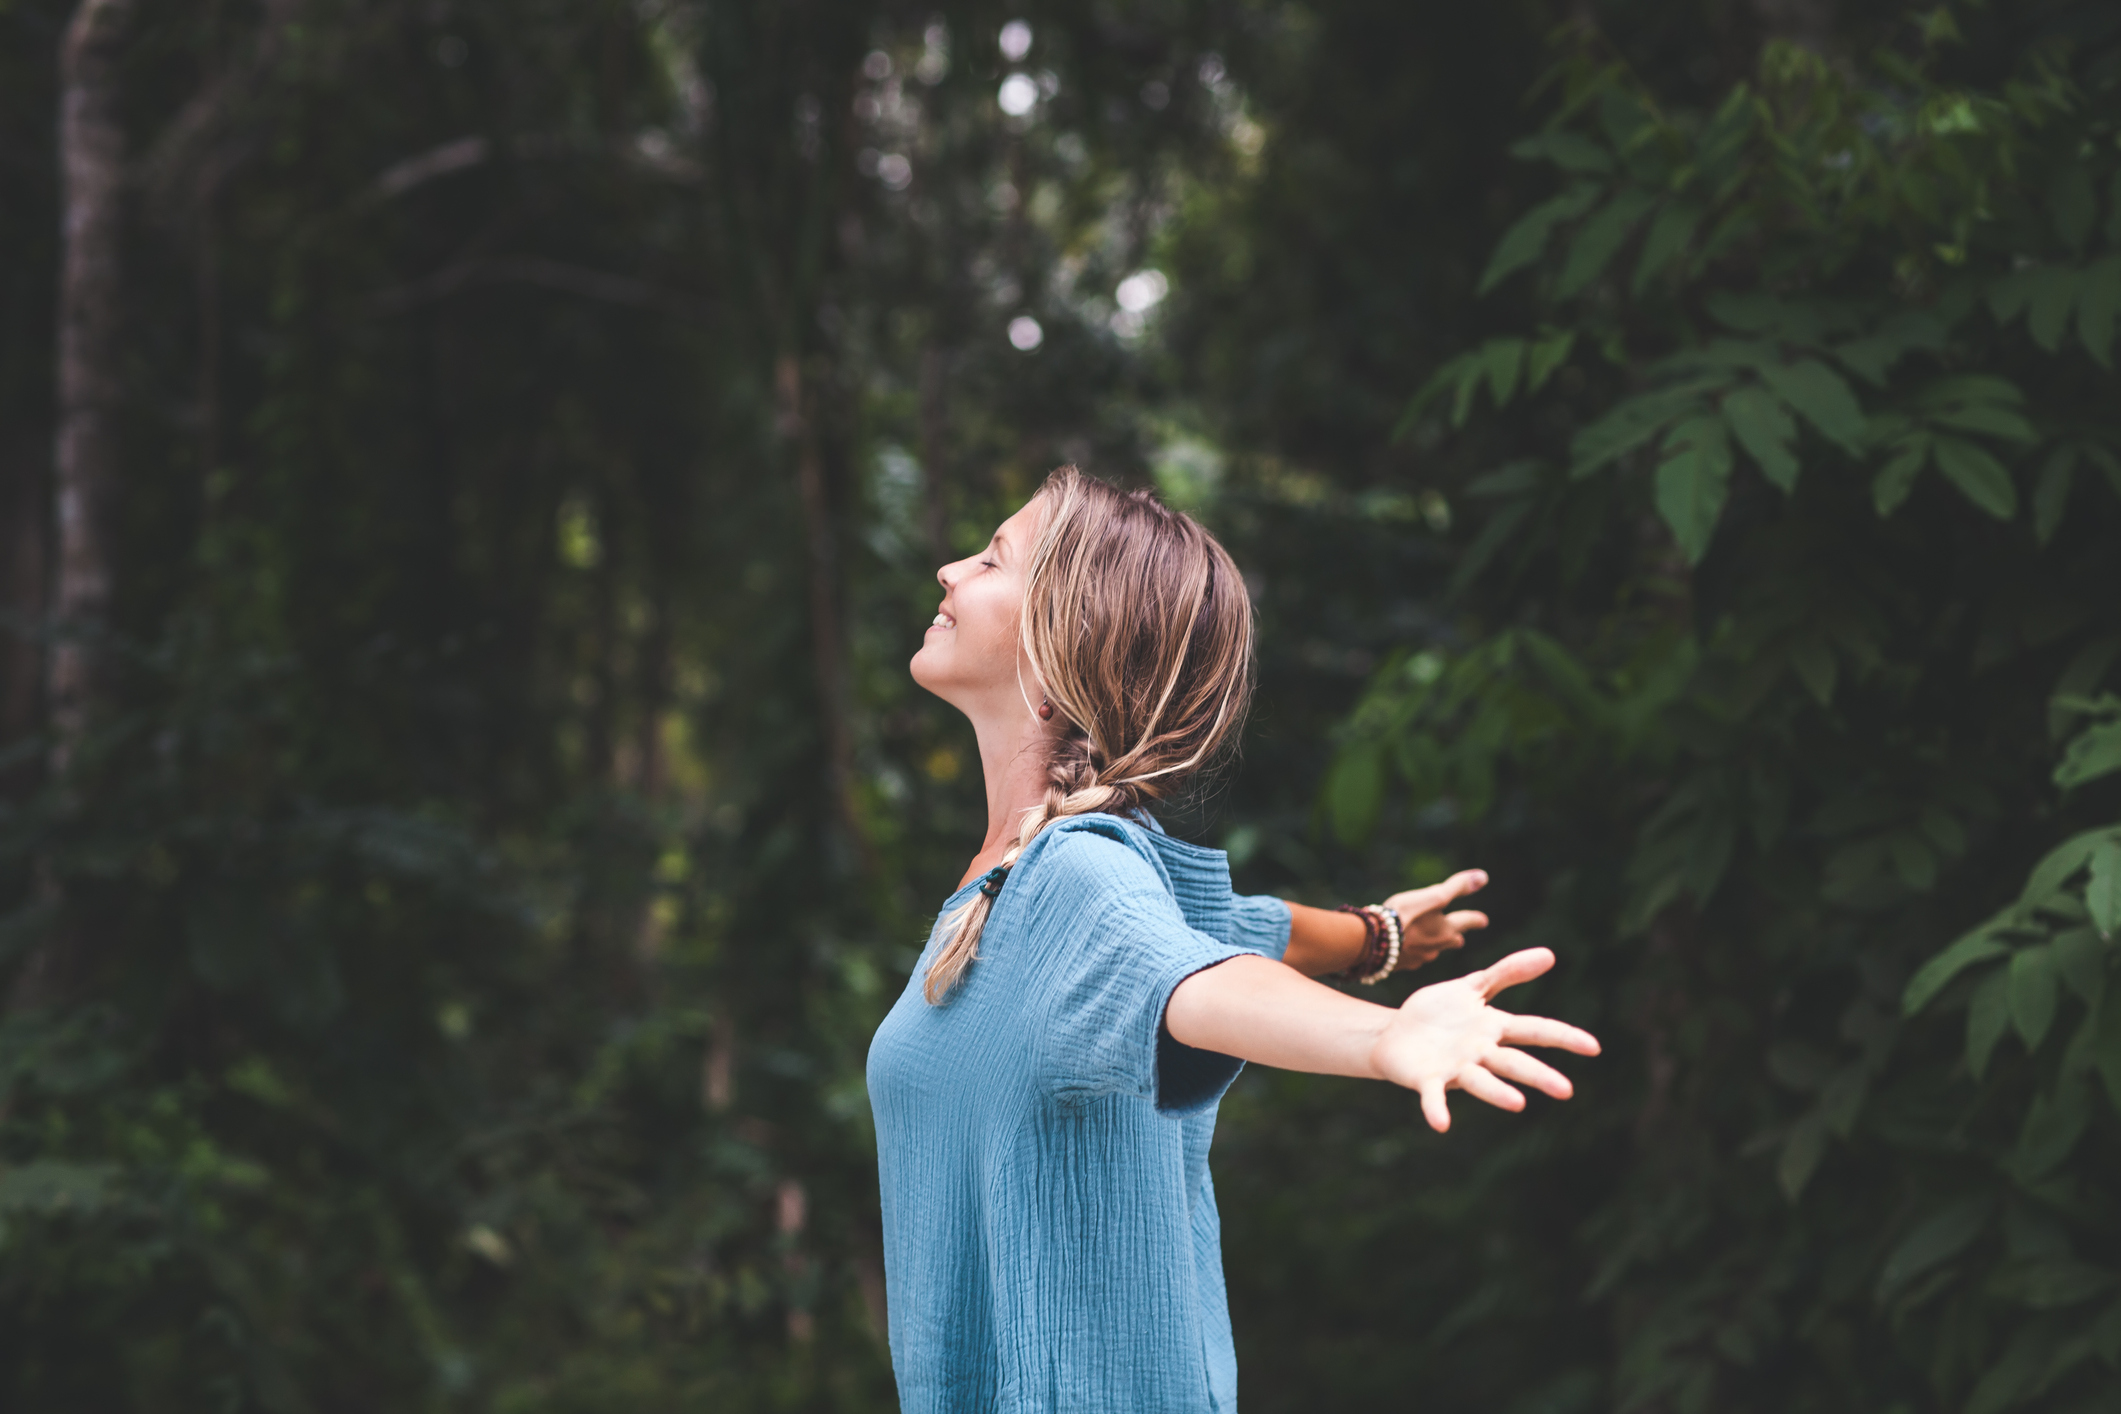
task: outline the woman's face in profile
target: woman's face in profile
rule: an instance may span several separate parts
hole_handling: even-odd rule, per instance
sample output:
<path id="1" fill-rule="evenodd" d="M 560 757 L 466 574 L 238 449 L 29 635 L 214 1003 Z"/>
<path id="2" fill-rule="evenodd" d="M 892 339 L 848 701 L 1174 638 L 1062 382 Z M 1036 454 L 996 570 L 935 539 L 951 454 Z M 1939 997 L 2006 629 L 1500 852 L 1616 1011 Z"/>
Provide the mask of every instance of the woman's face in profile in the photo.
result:
<path id="1" fill-rule="evenodd" d="M 971 557 L 941 567 L 937 577 L 944 590 L 941 606 L 909 668 L 914 678 L 925 689 L 969 714 L 1006 701 L 1019 704 L 1025 691 L 1036 701 L 1037 685 L 1027 673 L 1021 691 L 1018 684 L 1018 634 L 1026 565 L 1043 521 L 1043 504 L 1035 498 L 1001 525 L 985 548 Z"/>

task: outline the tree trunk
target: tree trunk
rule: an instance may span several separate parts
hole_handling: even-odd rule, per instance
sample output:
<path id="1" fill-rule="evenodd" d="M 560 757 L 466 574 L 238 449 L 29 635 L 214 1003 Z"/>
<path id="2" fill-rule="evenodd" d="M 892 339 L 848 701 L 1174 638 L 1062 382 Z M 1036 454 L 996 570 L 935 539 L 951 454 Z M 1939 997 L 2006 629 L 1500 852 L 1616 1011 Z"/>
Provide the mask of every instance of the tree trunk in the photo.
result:
<path id="1" fill-rule="evenodd" d="M 131 14 L 131 0 L 82 0 L 64 34 L 60 59 L 61 264 L 57 303 L 56 431 L 52 489 L 55 567 L 48 619 L 56 630 L 45 655 L 44 697 L 51 742 L 46 759 L 51 781 L 62 784 L 109 679 L 105 642 L 112 591 L 112 514 L 119 455 L 122 200 L 126 165 L 118 72 Z M 62 915 L 16 976 L 8 1001 L 11 1010 L 47 1004 L 60 997 L 81 969 L 76 922 Z M 36 861 L 37 893 L 48 906 L 65 902 L 61 878 L 48 857 Z"/>
<path id="2" fill-rule="evenodd" d="M 62 777 L 108 676 L 101 645 L 112 596 L 111 518 L 119 454 L 122 187 L 125 161 L 118 71 L 132 0 L 82 0 L 62 40 L 60 134 L 62 249 L 57 321 L 57 427 L 53 488 L 57 562 L 51 613 L 59 632 L 46 658 L 46 699 L 52 731 L 51 769 Z"/>
<path id="3" fill-rule="evenodd" d="M 865 869 L 875 864 L 859 805 L 851 729 L 848 721 L 837 586 L 837 559 L 813 399 L 806 392 L 801 362 L 793 355 L 783 355 L 776 363 L 780 431 L 791 441 L 805 522 L 814 673 L 830 775 L 838 814 Z"/>
<path id="4" fill-rule="evenodd" d="M 0 562 L 5 581 L 0 583 L 0 674 L 0 746 L 11 746 L 36 730 L 40 714 L 43 661 L 36 626 L 44 617 L 46 586 L 46 534 L 49 512 L 45 499 L 44 467 L 47 445 L 41 436 L 10 438 L 0 445 Z M 0 772 L 0 798 L 14 797 L 31 788 L 37 772 L 33 763 Z"/>

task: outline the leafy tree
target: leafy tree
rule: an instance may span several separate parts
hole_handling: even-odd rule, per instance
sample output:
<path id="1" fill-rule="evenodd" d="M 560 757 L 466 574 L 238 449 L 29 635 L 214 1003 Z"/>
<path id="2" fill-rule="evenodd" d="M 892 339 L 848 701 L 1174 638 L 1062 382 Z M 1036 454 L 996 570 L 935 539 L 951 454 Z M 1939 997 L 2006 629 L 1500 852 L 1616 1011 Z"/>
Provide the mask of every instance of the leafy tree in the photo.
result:
<path id="1" fill-rule="evenodd" d="M 1456 630 L 1390 661 L 1352 717 L 1321 806 L 1339 837 L 1427 841 L 1526 880 L 1519 937 L 1563 950 L 1561 1014 L 1597 1015 L 1617 1040 L 1564 1144 L 1567 1192 L 1539 1176 L 1558 1156 L 1542 1141 L 1491 1147 L 1429 1223 L 1492 1228 L 1511 1251 L 1555 1241 L 1558 1296 L 1540 1304 L 1501 1271 L 1438 1319 L 1454 1338 L 1490 1348 L 1587 1300 L 1602 1334 L 1553 1337 L 1585 1363 L 1520 1385 L 1527 1408 L 2102 1408 L 2121 1390 L 2114 1177 L 2121 1105 L 2121 1014 L 2114 997 L 2121 751 L 2112 669 L 2121 652 L 2121 446 L 2114 421 L 2113 318 L 2121 299 L 2120 49 L 2103 9 L 2045 6 L 1922 12 L 1880 49 L 1835 57 L 1771 43 L 1755 76 L 1701 107 L 1672 100 L 1587 32 L 1553 75 L 1554 117 L 1512 150 L 1559 180 L 1497 243 L 1481 287 L 1531 286 L 1533 319 L 1446 362 L 1406 412 L 1407 430 L 1447 423 L 1487 466 L 1450 486 L 1471 525 L 1454 571 Z"/>

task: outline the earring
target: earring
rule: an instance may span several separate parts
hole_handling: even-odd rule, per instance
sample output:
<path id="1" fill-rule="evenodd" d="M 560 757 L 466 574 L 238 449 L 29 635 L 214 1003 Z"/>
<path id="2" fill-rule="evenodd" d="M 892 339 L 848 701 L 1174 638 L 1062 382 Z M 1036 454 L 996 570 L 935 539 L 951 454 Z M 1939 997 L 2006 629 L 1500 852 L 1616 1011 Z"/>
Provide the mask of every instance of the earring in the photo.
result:
<path id="1" fill-rule="evenodd" d="M 1037 710 L 1038 717 L 1042 720 L 1051 720 L 1054 710 L 1052 705 L 1042 694 L 1042 700 Z"/>

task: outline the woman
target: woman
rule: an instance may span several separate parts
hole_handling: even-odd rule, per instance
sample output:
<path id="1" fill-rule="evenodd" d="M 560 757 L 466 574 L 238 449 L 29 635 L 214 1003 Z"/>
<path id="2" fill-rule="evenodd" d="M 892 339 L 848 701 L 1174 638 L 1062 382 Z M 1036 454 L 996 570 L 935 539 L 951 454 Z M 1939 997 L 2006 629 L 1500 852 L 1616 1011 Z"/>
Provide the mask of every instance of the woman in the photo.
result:
<path id="1" fill-rule="evenodd" d="M 879 1147 L 892 1356 L 904 1410 L 1138 1413 L 1235 1410 L 1235 1370 L 1207 1154 L 1217 1102 L 1245 1060 L 1316 1073 L 1384 1079 L 1418 1092 L 1429 1124 L 1447 1129 L 1449 1088 L 1512 1111 L 1525 1105 L 1512 1081 L 1566 1099 L 1568 1079 L 1513 1046 L 1539 1045 L 1596 1055 L 1592 1036 L 1554 1020 L 1506 1015 L 1487 1004 L 1498 991 L 1547 971 L 1553 954 L 1533 948 L 1384 1008 L 1308 979 L 1352 968 L 1367 981 L 1429 960 L 1487 920 L 1446 906 L 1487 882 L 1477 870 L 1357 914 L 1232 895 L 1224 854 L 1171 840 L 1148 814 L 1234 741 L 1252 680 L 1250 601 L 1230 557 L 1191 518 L 1063 467 L 976 557 L 939 570 L 945 598 L 910 667 L 916 680 L 972 719 L 990 806 L 986 841 L 941 915 L 912 980 L 874 1038 L 867 1069 Z"/>

